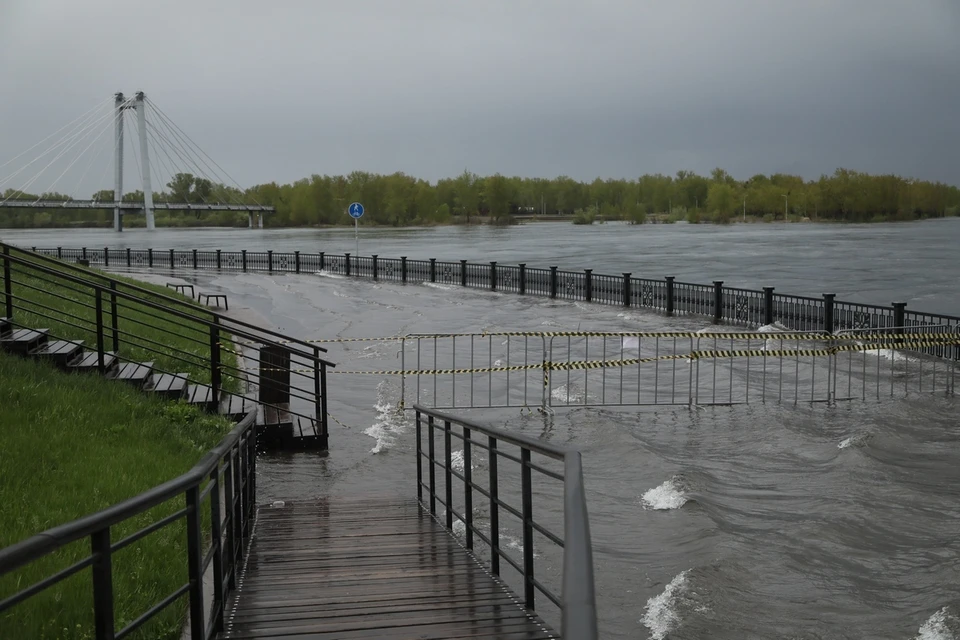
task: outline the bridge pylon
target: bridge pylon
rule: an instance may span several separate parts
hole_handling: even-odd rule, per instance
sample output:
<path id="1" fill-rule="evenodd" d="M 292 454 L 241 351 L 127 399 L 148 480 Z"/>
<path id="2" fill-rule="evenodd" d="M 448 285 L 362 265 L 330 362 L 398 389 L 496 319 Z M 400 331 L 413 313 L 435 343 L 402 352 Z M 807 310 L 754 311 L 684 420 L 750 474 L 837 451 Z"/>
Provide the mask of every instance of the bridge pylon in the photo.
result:
<path id="1" fill-rule="evenodd" d="M 147 139 L 146 111 L 145 96 L 144 92 L 138 91 L 132 100 L 125 99 L 123 92 L 115 93 L 116 124 L 115 161 L 115 178 L 114 203 L 121 203 L 123 194 L 123 158 L 124 148 L 123 137 L 123 112 L 127 109 L 134 109 L 137 115 L 138 123 L 138 132 L 141 155 L 141 179 L 144 196 L 144 206 L 143 211 L 146 218 L 146 227 L 149 231 L 155 228 L 155 221 Z M 114 207 L 114 229 L 120 233 L 123 229 L 123 210 L 118 206 Z"/>

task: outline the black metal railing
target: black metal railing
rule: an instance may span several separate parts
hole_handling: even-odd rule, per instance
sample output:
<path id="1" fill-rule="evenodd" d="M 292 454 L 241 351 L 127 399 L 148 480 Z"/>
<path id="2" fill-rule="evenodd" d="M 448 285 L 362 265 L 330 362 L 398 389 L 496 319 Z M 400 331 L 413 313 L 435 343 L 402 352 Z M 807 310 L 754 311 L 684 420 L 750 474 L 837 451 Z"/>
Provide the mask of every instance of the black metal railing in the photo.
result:
<path id="1" fill-rule="evenodd" d="M 300 436 L 318 438 L 324 448 L 328 434 L 326 382 L 327 368 L 335 366 L 320 355 L 327 350 L 320 346 L 228 317 L 181 298 L 170 296 L 46 257 L 37 255 L 0 243 L 3 283 L 3 314 L 17 327 L 35 329 L 51 324 L 49 337 L 74 342 L 85 341 L 97 355 L 97 368 L 104 373 L 112 357 L 128 361 L 151 359 L 154 371 L 210 386 L 209 408 L 214 408 L 229 394 L 243 391 L 251 382 L 261 389 L 260 407 L 294 420 Z M 263 389 L 280 390 L 289 401 L 264 400 Z"/>
<path id="2" fill-rule="evenodd" d="M 796 296 L 776 293 L 772 286 L 757 290 L 728 287 L 719 281 L 708 284 L 678 282 L 671 275 L 661 280 L 636 277 L 629 273 L 609 275 L 595 273 L 590 269 L 575 271 L 493 263 L 470 263 L 466 260 L 452 261 L 395 259 L 319 253 L 173 250 L 34 248 L 36 252 L 69 260 L 86 260 L 95 265 L 133 268 L 208 269 L 308 273 L 322 270 L 336 274 L 416 283 L 433 282 L 565 299 L 658 310 L 669 315 L 684 314 L 704 316 L 714 322 L 747 325 L 781 324 L 785 329 L 797 331 L 832 331 L 845 328 L 880 328 L 904 325 L 904 303 L 893 303 L 889 307 L 835 300 L 835 294 L 826 293 L 819 297 Z M 960 326 L 960 317 L 924 312 L 922 324 Z"/>
<path id="3" fill-rule="evenodd" d="M 475 540 L 483 541 L 489 554 L 489 569 L 494 576 L 501 577 L 501 560 L 514 569 L 520 578 L 524 607 L 535 613 L 538 592 L 560 609 L 562 637 L 568 640 L 591 640 L 597 638 L 597 626 L 592 551 L 580 454 L 577 450 L 560 447 L 416 405 L 416 438 L 417 496 L 422 506 L 462 540 L 468 550 L 475 551 Z M 559 595 L 547 585 L 543 573 L 550 574 L 550 566 L 536 566 L 535 534 L 562 549 L 561 590 Z M 554 496 L 562 505 L 563 536 L 549 529 L 542 517 L 535 516 L 534 497 Z M 518 520 L 521 539 L 521 558 L 516 560 L 501 543 L 503 519 L 512 516 Z M 555 486 L 535 489 L 533 471 L 538 478 L 562 483 L 559 493 Z M 473 472 L 475 463 L 483 461 L 487 469 L 486 482 L 478 482 Z M 483 511 L 474 498 L 485 499 L 487 522 L 481 527 L 474 514 Z M 462 444 L 454 465 L 453 438 Z M 442 434 L 442 451 L 437 452 L 436 433 Z M 511 471 L 505 461 L 518 465 Z M 513 450 L 506 450 L 500 445 L 509 445 Z M 438 513 L 438 505 L 443 505 L 443 513 Z"/>
<path id="4" fill-rule="evenodd" d="M 185 597 L 188 603 L 190 639 L 210 639 L 223 630 L 225 606 L 229 593 L 237 587 L 244 550 L 251 535 L 256 503 L 256 411 L 250 411 L 218 446 L 204 456 L 191 470 L 177 478 L 99 512 L 48 530 L 0 550 L 0 577 L 10 574 L 75 542 L 88 539 L 92 553 L 74 564 L 12 594 L 0 602 L 0 619 L 18 604 L 89 568 L 92 581 L 94 636 L 97 640 L 121 640 Z M 116 621 L 113 557 L 124 548 L 180 521 L 185 522 L 187 582 L 163 598 L 119 630 Z M 119 539 L 114 536 L 117 527 L 152 509 L 165 506 L 175 508 L 173 512 Z M 204 575 L 212 570 L 212 594 L 204 593 Z M 204 607 L 212 598 L 208 617 Z M 182 500 L 181 505 L 168 505 L 174 500 Z M 209 516 L 209 526 L 202 525 Z"/>

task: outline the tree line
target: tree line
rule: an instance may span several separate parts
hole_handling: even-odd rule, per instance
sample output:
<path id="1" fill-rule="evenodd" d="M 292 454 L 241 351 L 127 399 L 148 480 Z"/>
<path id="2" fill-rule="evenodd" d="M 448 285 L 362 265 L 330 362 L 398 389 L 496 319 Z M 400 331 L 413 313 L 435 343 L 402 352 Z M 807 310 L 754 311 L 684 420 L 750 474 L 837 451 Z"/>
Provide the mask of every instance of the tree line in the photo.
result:
<path id="1" fill-rule="evenodd" d="M 621 219 L 641 224 L 651 216 L 663 221 L 729 222 L 742 216 L 767 220 L 801 219 L 855 222 L 903 220 L 960 215 L 960 187 L 891 175 L 872 175 L 841 168 L 814 181 L 788 174 L 756 175 L 741 182 L 719 167 L 706 176 L 682 169 L 675 176 L 645 175 L 635 179 L 597 179 L 588 183 L 564 176 L 552 179 L 509 177 L 498 174 L 483 177 L 469 171 L 433 183 L 400 172 L 387 175 L 356 171 L 344 176 L 314 175 L 289 184 L 266 183 L 240 190 L 185 173 L 177 174 L 153 199 L 158 202 L 231 203 L 261 204 L 276 207 L 276 213 L 266 216 L 266 226 L 353 225 L 345 210 L 352 201 L 362 202 L 366 210 L 360 224 L 410 226 L 487 221 L 493 224 L 508 224 L 521 216 L 575 215 L 578 222 Z M 111 210 L 7 209 L 0 213 L 0 227 L 108 226 L 113 222 Z M 185 213 L 157 211 L 157 224 L 172 226 L 246 226 L 247 214 L 233 212 Z M 19 194 L 9 190 L 0 197 L 22 200 L 70 200 L 63 194 Z M 113 191 L 93 193 L 93 200 L 113 201 Z M 127 226 L 143 225 L 143 216 L 124 216 Z M 125 194 L 124 201 L 143 201 L 142 191 Z"/>

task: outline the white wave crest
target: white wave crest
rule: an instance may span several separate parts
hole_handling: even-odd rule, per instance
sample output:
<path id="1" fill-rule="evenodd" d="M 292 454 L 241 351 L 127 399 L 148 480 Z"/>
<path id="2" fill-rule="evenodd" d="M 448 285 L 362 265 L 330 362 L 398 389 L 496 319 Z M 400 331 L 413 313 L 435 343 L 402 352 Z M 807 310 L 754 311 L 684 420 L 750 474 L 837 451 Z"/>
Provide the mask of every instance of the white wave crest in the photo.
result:
<path id="1" fill-rule="evenodd" d="M 447 285 L 438 283 L 428 282 L 424 282 L 423 285 L 432 288 L 447 291 L 453 290 L 457 288 L 451 285 Z"/>
<path id="2" fill-rule="evenodd" d="M 661 594 L 648 600 L 645 609 L 645 613 L 641 621 L 650 631 L 653 640 L 665 640 L 680 620 L 676 609 L 680 596 L 686 588 L 688 571 L 683 571 L 672 579 Z"/>
<path id="3" fill-rule="evenodd" d="M 343 275 L 331 273 L 325 270 L 321 270 L 316 272 L 315 271 L 315 275 L 334 279 L 345 279 L 348 277 Z"/>
<path id="4" fill-rule="evenodd" d="M 898 351 L 890 349 L 873 349 L 863 351 L 864 355 L 870 355 L 874 356 L 895 362 L 905 362 L 910 361 L 910 358 L 904 354 Z"/>
<path id="5" fill-rule="evenodd" d="M 681 508 L 688 500 L 684 493 L 678 479 L 674 477 L 649 490 L 642 495 L 641 502 L 645 509 L 658 510 L 672 510 Z"/>
<path id="6" fill-rule="evenodd" d="M 377 441 L 370 453 L 378 454 L 382 451 L 393 447 L 397 436 L 403 433 L 405 429 L 404 416 L 397 412 L 396 405 L 389 402 L 388 395 L 389 388 L 387 381 L 381 381 L 377 389 L 377 401 L 374 407 L 378 413 L 374 423 L 363 432 L 374 439 Z"/>
<path id="7" fill-rule="evenodd" d="M 789 329 L 783 325 L 778 322 L 775 322 L 772 324 L 760 326 L 756 331 L 759 333 L 777 333 L 782 332 L 789 331 Z"/>
<path id="8" fill-rule="evenodd" d="M 464 452 L 461 450 L 451 452 L 451 467 L 460 473 L 464 473 L 465 467 Z M 471 469 L 473 470 L 477 469 L 476 463 L 471 459 Z"/>
<path id="9" fill-rule="evenodd" d="M 921 626 L 915 640 L 955 640 L 959 637 L 960 631 L 960 619 L 950 611 L 947 605 L 933 614 Z"/>
<path id="10" fill-rule="evenodd" d="M 839 444 L 837 445 L 839 449 L 843 449 L 851 447 L 863 447 L 871 437 L 871 433 L 859 433 L 841 440 Z"/>

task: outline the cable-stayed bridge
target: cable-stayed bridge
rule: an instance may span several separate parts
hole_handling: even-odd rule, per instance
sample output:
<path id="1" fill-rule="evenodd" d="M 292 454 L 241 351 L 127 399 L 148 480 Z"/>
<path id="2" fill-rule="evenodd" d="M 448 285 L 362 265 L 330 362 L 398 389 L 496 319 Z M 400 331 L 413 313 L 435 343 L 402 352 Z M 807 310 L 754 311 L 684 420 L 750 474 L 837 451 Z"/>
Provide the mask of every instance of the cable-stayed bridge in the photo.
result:
<path id="1" fill-rule="evenodd" d="M 264 214 L 275 212 L 274 207 L 260 204 L 141 91 L 131 99 L 118 92 L 112 100 L 103 102 L 15 157 L 0 165 L 0 209 L 69 210 L 113 210 L 114 230 L 123 231 L 123 215 L 144 213 L 148 230 L 155 228 L 155 211 L 210 212 L 214 211 L 247 212 L 249 226 L 254 226 L 254 215 L 262 228 Z M 113 158 L 113 191 L 101 189 L 90 199 L 76 197 L 80 190 L 92 184 L 103 187 L 111 162 L 100 159 L 108 148 Z M 139 193 L 125 193 L 125 164 L 131 164 L 125 156 L 125 143 L 133 150 L 134 175 L 139 178 Z M 59 186 L 76 179 L 71 193 L 64 194 L 56 191 Z M 91 169 L 99 163 L 103 168 L 99 180 L 92 183 Z M 171 192 L 156 193 L 152 186 L 166 184 Z M 124 126 L 132 113 L 135 127 Z M 39 196 L 29 193 L 43 186 Z"/>

